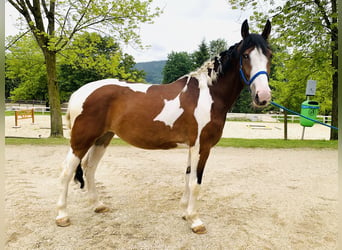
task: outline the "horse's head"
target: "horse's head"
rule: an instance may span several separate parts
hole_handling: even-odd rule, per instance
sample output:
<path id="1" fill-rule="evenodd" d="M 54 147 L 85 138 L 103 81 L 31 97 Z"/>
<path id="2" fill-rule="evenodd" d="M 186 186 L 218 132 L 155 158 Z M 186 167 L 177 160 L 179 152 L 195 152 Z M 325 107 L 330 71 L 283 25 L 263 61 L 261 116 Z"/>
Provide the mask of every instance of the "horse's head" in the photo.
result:
<path id="1" fill-rule="evenodd" d="M 261 35 L 257 34 L 250 34 L 247 20 L 246 19 L 242 25 L 241 32 L 243 40 L 240 44 L 238 49 L 239 53 L 240 69 L 240 73 L 243 80 L 250 88 L 253 101 L 253 104 L 258 107 L 264 107 L 270 102 L 271 98 L 271 91 L 268 84 L 269 83 L 270 63 L 272 53 L 268 45 L 267 39 L 268 39 L 271 29 L 271 24 L 269 20 L 267 21 L 263 31 Z"/>

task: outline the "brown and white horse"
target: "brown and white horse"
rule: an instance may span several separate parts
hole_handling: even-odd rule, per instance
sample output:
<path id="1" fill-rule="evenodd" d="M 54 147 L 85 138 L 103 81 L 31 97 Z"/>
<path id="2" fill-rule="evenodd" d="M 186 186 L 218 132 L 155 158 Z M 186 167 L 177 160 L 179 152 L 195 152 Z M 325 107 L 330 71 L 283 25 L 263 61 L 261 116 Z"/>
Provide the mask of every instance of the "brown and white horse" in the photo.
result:
<path id="1" fill-rule="evenodd" d="M 94 174 L 98 164 L 112 138 L 115 134 L 127 142 L 135 146 L 146 149 L 168 149 L 176 147 L 180 144 L 185 144 L 189 146 L 188 160 L 185 178 L 185 191 L 181 200 L 181 204 L 185 212 L 183 218 L 189 221 L 192 230 L 196 233 L 205 233 L 206 229 L 197 212 L 196 203 L 200 189 L 204 168 L 211 149 L 220 139 L 225 122 L 226 114 L 238 97 L 245 83 L 249 84 L 254 105 L 262 107 L 267 105 L 271 99 L 271 93 L 268 83 L 268 74 L 270 70 L 271 51 L 268 45 L 267 40 L 272 26 L 268 20 L 261 34 L 250 34 L 247 20 L 242 24 L 241 31 L 243 40 L 223 52 L 212 60 L 205 63 L 196 71 L 182 77 L 171 84 L 163 85 L 154 85 L 135 83 L 127 83 L 114 79 L 102 80 L 86 84 L 71 95 L 67 116 L 71 130 L 70 149 L 65 160 L 61 177 L 62 190 L 58 202 L 58 215 L 56 219 L 57 226 L 67 226 L 71 224 L 66 210 L 68 186 L 73 176 L 84 186 L 83 175 L 84 170 L 90 200 L 94 206 L 95 212 L 104 212 L 109 209 L 99 200 L 95 185 Z"/>

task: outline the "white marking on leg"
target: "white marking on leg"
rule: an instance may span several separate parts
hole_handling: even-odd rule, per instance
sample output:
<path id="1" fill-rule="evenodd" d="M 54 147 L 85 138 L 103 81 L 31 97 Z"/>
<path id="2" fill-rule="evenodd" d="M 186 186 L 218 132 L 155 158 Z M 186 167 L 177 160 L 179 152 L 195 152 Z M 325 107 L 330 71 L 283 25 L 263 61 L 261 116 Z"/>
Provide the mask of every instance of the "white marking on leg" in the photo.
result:
<path id="1" fill-rule="evenodd" d="M 191 224 L 191 228 L 193 228 L 203 225 L 203 222 L 199 219 L 195 219 L 193 223 Z"/>
<path id="2" fill-rule="evenodd" d="M 99 201 L 98 193 L 97 192 L 95 182 L 95 172 L 99 162 L 104 154 L 106 149 L 103 145 L 99 146 L 93 145 L 89 150 L 87 155 L 82 163 L 82 165 L 85 171 L 85 177 L 86 175 L 88 194 L 90 203 L 94 206 L 95 210 L 98 208 L 104 207 L 103 203 Z"/>
<path id="3" fill-rule="evenodd" d="M 185 189 L 183 195 L 181 199 L 181 205 L 184 210 L 183 218 L 186 218 L 186 210 L 188 205 L 190 192 L 189 183 L 190 176 L 191 170 L 191 151 L 189 147 L 188 157 L 187 166 L 187 168 L 190 168 L 190 173 L 186 173 L 185 176 Z"/>
<path id="4" fill-rule="evenodd" d="M 155 121 L 159 121 L 163 122 L 166 126 L 170 126 L 172 128 L 176 120 L 181 116 L 184 111 L 184 110 L 180 105 L 180 94 L 173 98 L 175 99 L 169 100 L 164 99 L 164 106 L 160 113 L 152 120 Z"/>
<path id="5" fill-rule="evenodd" d="M 197 213 L 197 202 L 200 189 L 200 185 L 197 182 L 197 166 L 199 159 L 200 155 L 199 154 L 199 146 L 196 145 L 190 148 L 190 150 L 191 172 L 189 176 L 188 186 L 189 194 L 188 203 L 186 211 L 186 218 L 191 224 L 191 228 L 193 228 L 198 225 L 202 225 L 203 223 L 199 218 L 198 214 Z"/>
<path id="6" fill-rule="evenodd" d="M 56 220 L 59 219 L 64 218 L 68 216 L 67 211 L 66 213 L 67 201 L 68 187 L 71 180 L 79 163 L 80 163 L 80 159 L 76 156 L 73 153 L 71 147 L 67 155 L 66 159 L 63 164 L 64 166 L 62 173 L 60 177 L 61 187 L 61 191 L 58 202 L 57 203 L 58 214 Z"/>

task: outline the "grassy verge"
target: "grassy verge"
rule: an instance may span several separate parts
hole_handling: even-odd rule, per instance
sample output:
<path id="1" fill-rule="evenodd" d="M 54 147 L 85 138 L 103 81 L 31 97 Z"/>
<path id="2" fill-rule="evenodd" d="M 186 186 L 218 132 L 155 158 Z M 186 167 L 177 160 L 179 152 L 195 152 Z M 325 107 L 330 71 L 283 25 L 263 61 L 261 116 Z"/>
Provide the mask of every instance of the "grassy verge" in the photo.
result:
<path id="1" fill-rule="evenodd" d="M 217 145 L 223 147 L 230 147 L 253 148 L 303 148 L 326 149 L 338 149 L 338 141 L 310 140 L 293 140 L 271 139 L 250 139 L 228 138 L 222 138 Z M 5 138 L 5 145 L 69 145 L 69 140 L 64 138 Z M 111 145 L 116 145 L 121 146 L 130 145 L 120 139 L 114 138 L 111 143 Z"/>
<path id="2" fill-rule="evenodd" d="M 232 147 L 255 148 L 303 148 L 326 149 L 338 149 L 338 141 L 312 140 L 294 140 L 272 139 L 251 139 L 229 138 L 222 138 L 217 145 L 225 147 Z"/>

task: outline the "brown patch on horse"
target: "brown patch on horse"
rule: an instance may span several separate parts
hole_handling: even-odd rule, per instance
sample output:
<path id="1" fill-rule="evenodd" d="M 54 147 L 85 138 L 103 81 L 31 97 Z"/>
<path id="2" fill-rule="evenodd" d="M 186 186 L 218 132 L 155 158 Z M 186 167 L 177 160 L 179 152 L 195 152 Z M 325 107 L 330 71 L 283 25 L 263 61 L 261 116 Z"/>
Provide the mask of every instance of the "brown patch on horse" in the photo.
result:
<path id="1" fill-rule="evenodd" d="M 198 82 L 196 78 L 191 78 L 187 84 L 185 92 L 182 92 L 186 84 L 187 79 L 186 77 L 177 81 L 172 84 L 159 86 L 151 86 L 146 93 L 135 91 L 130 88 L 116 85 L 106 85 L 97 89 L 84 101 L 82 113 L 76 117 L 71 133 L 71 146 L 75 155 L 82 159 L 90 147 L 95 143 L 102 143 L 99 139 L 109 132 L 117 135 L 129 143 L 138 147 L 149 149 L 155 149 L 159 148 L 166 149 L 176 147 L 178 143 L 194 144 L 197 136 L 197 124 L 193 114 L 196 107 L 199 94 Z M 184 110 L 183 114 L 179 117 L 172 127 L 166 125 L 162 122 L 153 120 L 163 109 L 165 100 L 171 100 L 176 98 L 179 93 L 180 105 Z M 97 108 L 101 107 L 102 111 Z"/>

